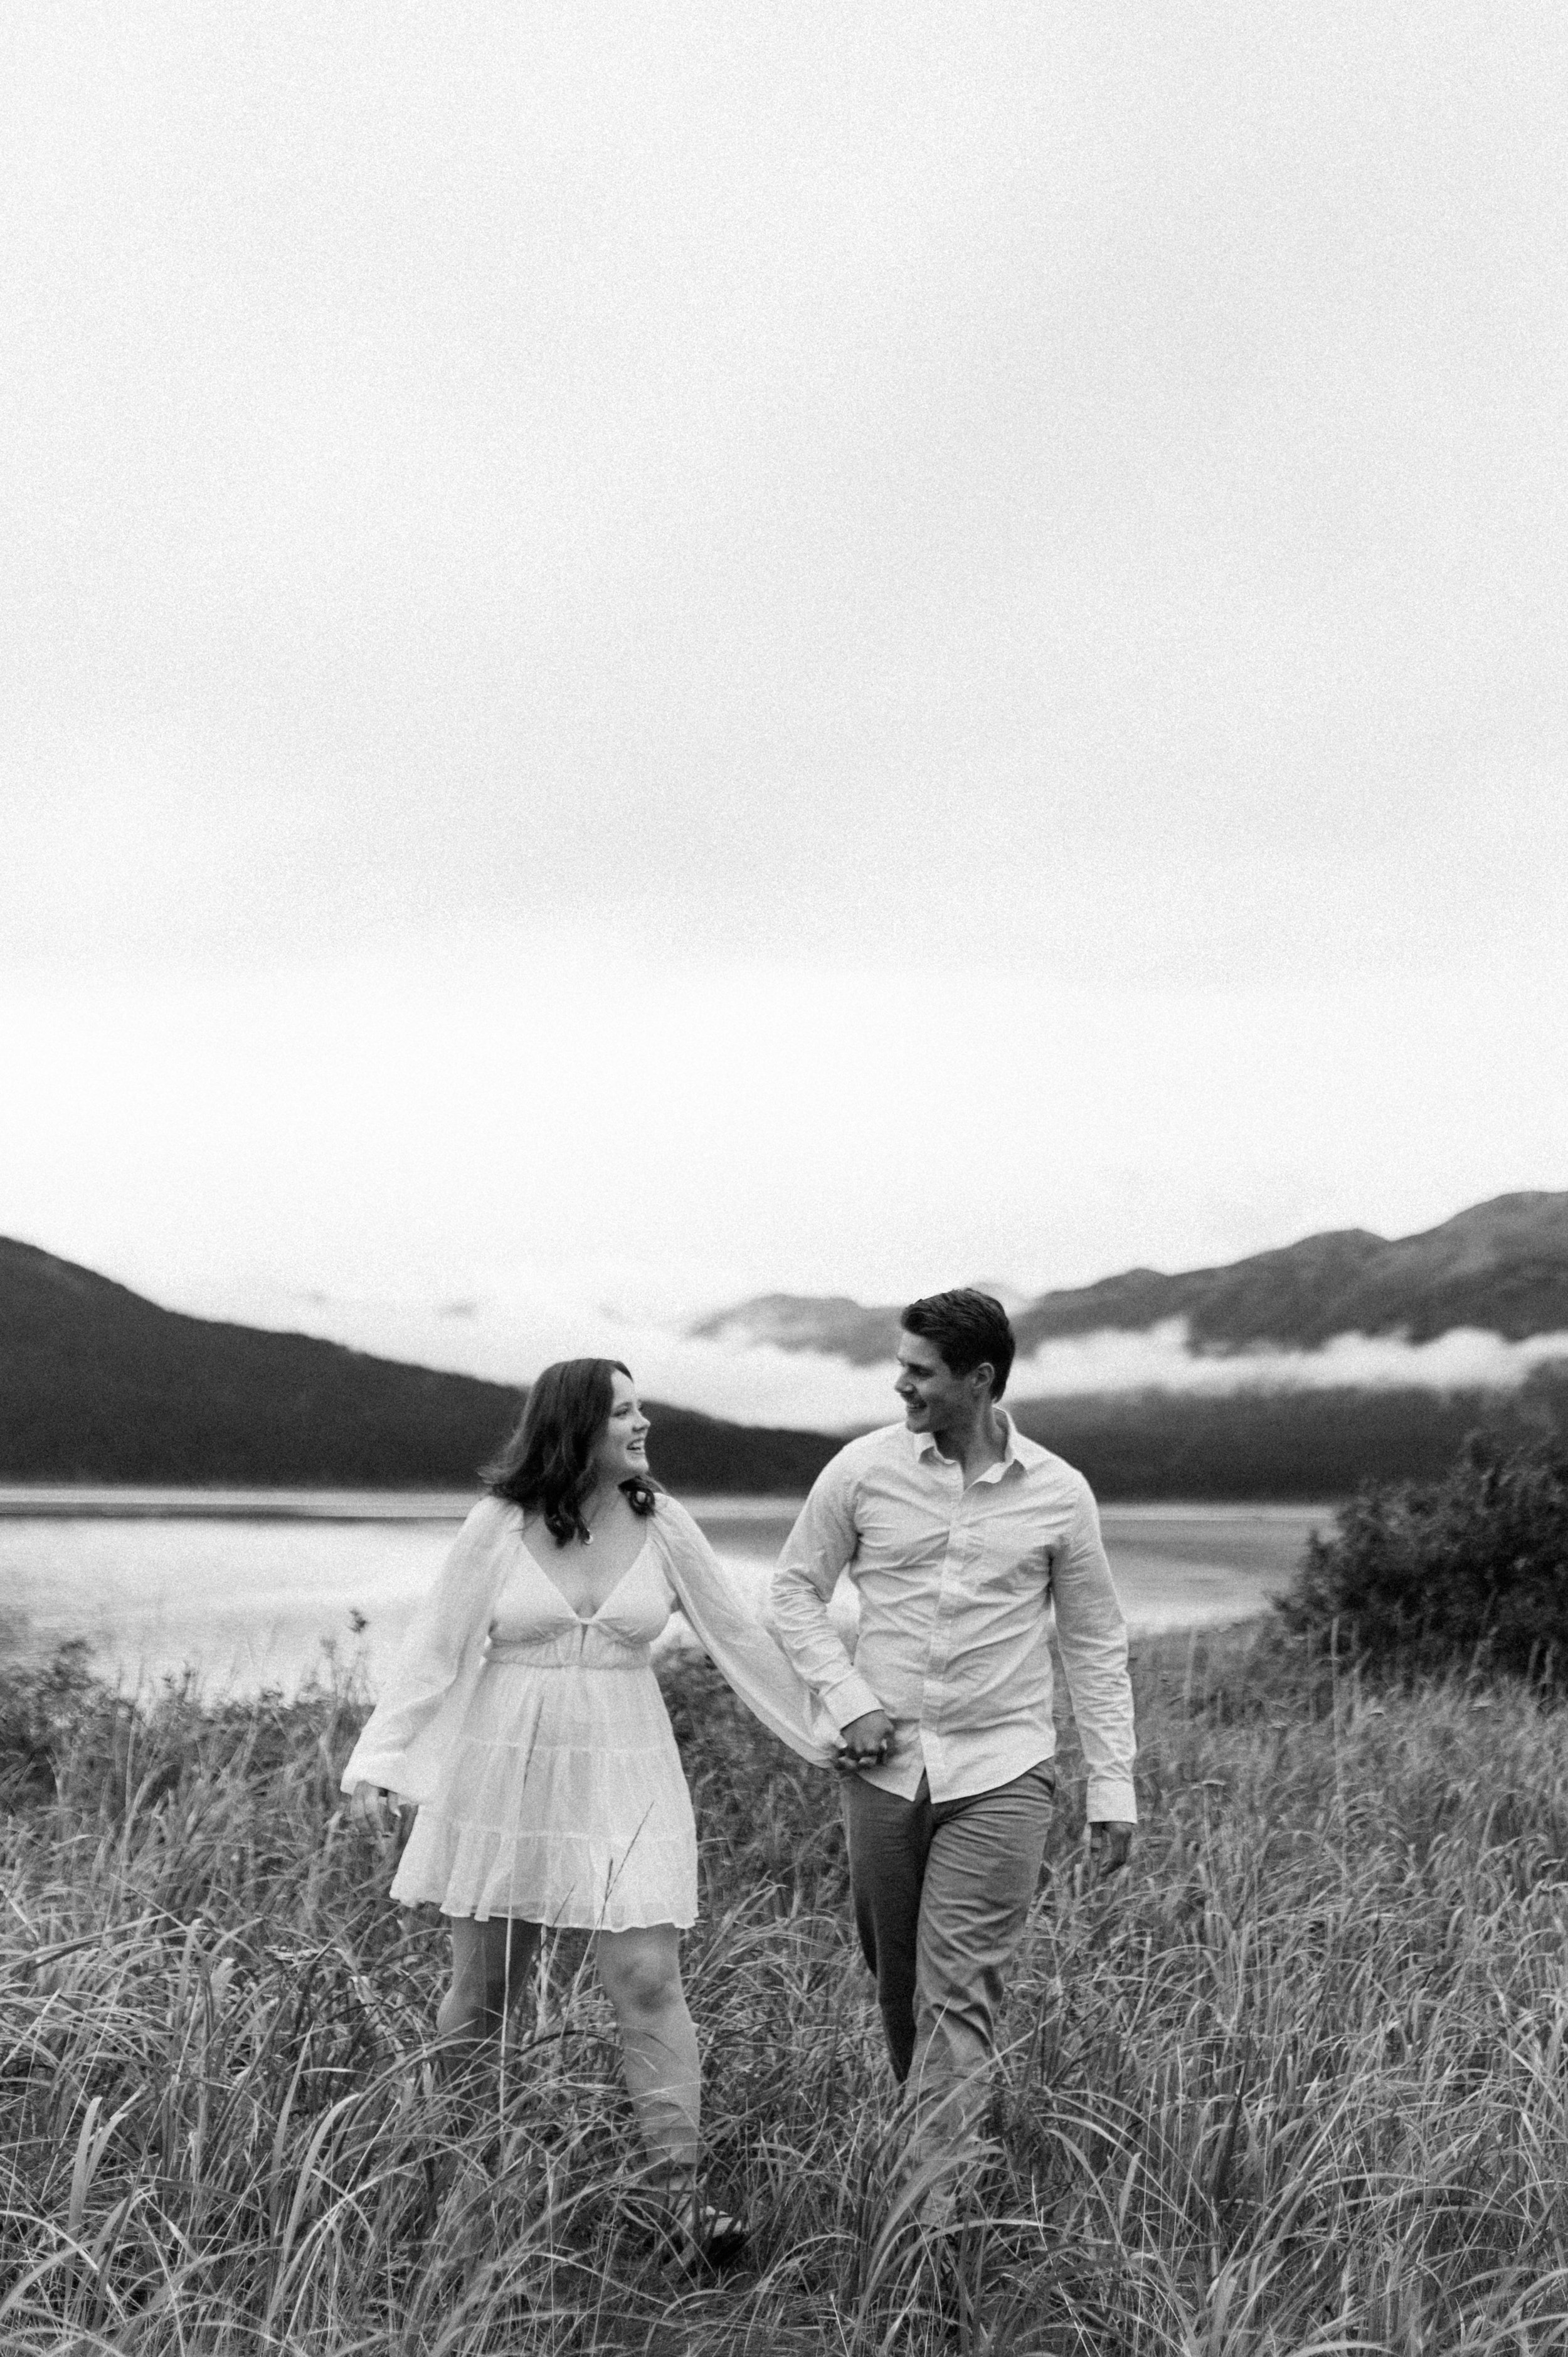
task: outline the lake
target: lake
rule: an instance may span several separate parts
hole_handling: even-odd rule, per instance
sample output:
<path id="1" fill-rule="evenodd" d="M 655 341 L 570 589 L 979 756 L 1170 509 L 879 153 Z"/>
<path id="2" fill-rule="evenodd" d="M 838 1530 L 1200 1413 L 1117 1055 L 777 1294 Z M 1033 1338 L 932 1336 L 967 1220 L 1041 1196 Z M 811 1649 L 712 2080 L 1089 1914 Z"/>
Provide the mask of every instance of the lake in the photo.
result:
<path id="1" fill-rule="evenodd" d="M 0 1650 L 36 1659 L 69 1639 L 84 1639 L 104 1672 L 130 1686 L 193 1666 L 210 1687 L 295 1686 L 332 1647 L 341 1658 L 362 1657 L 373 1684 L 413 1605 L 430 1585 L 472 1494 L 57 1490 L 0 1485 Z M 1108 1551 L 1131 1627 L 1144 1633 L 1231 1622 L 1258 1613 L 1290 1580 L 1310 1529 L 1332 1523 L 1330 1506 L 1108 1505 L 1101 1512 Z M 757 1598 L 799 1505 L 797 1500 L 712 1498 L 687 1501 L 717 1552 Z M 834 1619 L 853 1629 L 854 1598 L 846 1585 L 833 1602 Z"/>

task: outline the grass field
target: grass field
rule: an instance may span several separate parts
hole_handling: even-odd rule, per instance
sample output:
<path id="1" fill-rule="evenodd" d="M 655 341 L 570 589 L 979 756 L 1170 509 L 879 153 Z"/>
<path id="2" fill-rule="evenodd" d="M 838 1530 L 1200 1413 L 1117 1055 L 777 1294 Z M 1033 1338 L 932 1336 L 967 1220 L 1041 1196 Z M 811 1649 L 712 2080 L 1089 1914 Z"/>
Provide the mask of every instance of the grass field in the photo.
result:
<path id="1" fill-rule="evenodd" d="M 443 1940 L 386 1904 L 387 1858 L 340 1814 L 335 1780 L 357 1709 L 351 1691 L 204 1709 L 172 1689 L 141 1718 L 71 1676 L 0 1691 L 8 1799 L 0 1875 L 0 2349 L 202 2357 L 272 2352 L 1535 2352 L 1568 2342 L 1567 1722 L 1517 1691 L 1444 1686 L 1378 1701 L 1330 1670 L 1232 1636 L 1143 1649 L 1137 1663 L 1145 1828 L 1130 1874 L 1107 1887 L 1086 1881 L 1070 1804 L 1058 1823 L 1049 1881 L 1016 1974 L 992 2155 L 963 2256 L 964 2298 L 939 2314 L 917 2244 L 887 2222 L 898 2134 L 866 1979 L 851 1950 L 833 1789 L 753 1731 L 701 1664 L 671 1671 L 671 1698 L 696 1796 L 708 1889 L 686 1971 L 705 2057 L 711 2179 L 755 2222 L 754 2265 L 720 2285 L 689 2288 L 646 2255 L 618 2174 L 629 2145 L 615 2049 L 579 1945 L 564 1937 L 526 1994 L 494 2102 L 476 2122 L 433 2081 L 424 2056 Z"/>

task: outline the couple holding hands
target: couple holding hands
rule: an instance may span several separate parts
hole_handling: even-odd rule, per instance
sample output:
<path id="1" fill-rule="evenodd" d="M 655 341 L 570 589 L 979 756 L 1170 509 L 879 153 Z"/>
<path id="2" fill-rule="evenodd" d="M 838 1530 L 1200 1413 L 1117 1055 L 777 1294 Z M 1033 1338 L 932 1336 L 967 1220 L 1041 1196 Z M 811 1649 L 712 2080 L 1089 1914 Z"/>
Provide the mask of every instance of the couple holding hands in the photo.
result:
<path id="1" fill-rule="evenodd" d="M 470 2058 L 498 2035 L 545 1927 L 587 1930 L 619 2031 L 628 2085 L 671 2244 L 687 2263 L 729 2261 L 746 2242 L 744 2222 L 711 2210 L 700 2197 L 700 2058 L 680 1978 L 679 1933 L 697 1918 L 697 1852 L 691 1801 L 649 1651 L 676 1608 L 742 1702 L 801 1758 L 839 1770 L 857 1932 L 876 1988 L 893 2071 L 914 2102 L 913 2160 L 930 2179 L 923 2222 L 945 2226 L 983 2107 L 1005 1972 L 1037 1884 L 1055 1793 L 1051 1616 L 1086 1758 L 1090 1838 L 1107 1867 L 1125 1860 L 1135 1814 L 1126 1633 L 1087 1482 L 1063 1461 L 1017 1432 L 1001 1405 L 1015 1346 L 1002 1304 L 970 1288 L 921 1298 L 903 1311 L 897 1383 L 904 1421 L 851 1440 L 823 1469 L 789 1537 L 759 1623 L 688 1513 L 650 1478 L 646 1418 L 627 1369 L 596 1358 L 546 1368 L 403 1645 L 342 1778 L 359 1813 L 382 1824 L 393 1799 L 418 1807 L 391 1890 L 403 1903 L 433 1902 L 449 1921 L 453 1978 L 436 2016 L 443 2045 Z M 852 1659 L 826 1610 L 843 1572 L 858 1587 L 859 1628 Z"/>

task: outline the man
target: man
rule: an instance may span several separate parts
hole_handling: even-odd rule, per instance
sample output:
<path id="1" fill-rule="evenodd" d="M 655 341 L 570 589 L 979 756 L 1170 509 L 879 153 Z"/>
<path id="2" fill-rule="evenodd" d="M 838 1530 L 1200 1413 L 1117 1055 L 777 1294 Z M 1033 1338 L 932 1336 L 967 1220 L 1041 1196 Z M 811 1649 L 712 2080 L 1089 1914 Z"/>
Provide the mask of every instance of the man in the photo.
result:
<path id="1" fill-rule="evenodd" d="M 848 1766 L 843 1793 L 857 1932 L 876 1987 L 894 2074 L 913 2083 L 918 2123 L 913 2158 L 937 2183 L 924 2216 L 939 2226 L 951 2214 L 954 2165 L 972 2150 L 1008 1964 L 1036 1888 L 1055 1793 L 1050 1610 L 1086 1758 L 1091 1843 L 1104 1871 L 1126 1861 L 1135 1824 L 1133 1720 L 1123 1622 L 1087 1481 L 1062 1460 L 1018 1433 L 1000 1404 L 1015 1349 L 1005 1310 L 991 1296 L 968 1288 L 920 1299 L 903 1311 L 897 1385 L 905 1420 L 849 1442 L 822 1472 L 795 1525 L 771 1582 L 767 1618 L 773 1633 L 843 1734 Z M 853 1662 L 827 1618 L 827 1601 L 844 1569 L 858 1587 L 861 1623 Z"/>

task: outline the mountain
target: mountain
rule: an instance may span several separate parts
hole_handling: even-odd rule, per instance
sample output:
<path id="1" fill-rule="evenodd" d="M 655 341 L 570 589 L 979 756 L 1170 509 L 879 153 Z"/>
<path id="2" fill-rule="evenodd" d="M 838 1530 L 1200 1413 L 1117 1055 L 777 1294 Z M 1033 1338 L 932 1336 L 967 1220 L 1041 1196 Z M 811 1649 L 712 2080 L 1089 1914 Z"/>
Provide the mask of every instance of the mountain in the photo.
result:
<path id="1" fill-rule="evenodd" d="M 855 1364 L 875 1364 L 893 1357 L 898 1328 L 897 1307 L 866 1308 L 845 1297 L 817 1297 L 769 1293 L 698 1320 L 686 1329 L 693 1339 L 745 1345 L 772 1345 L 782 1350 L 841 1357 Z"/>
<path id="2" fill-rule="evenodd" d="M 105 1277 L 28 1245 L 0 1239 L 0 1480 L 259 1486 L 463 1487 L 513 1425 L 522 1394 L 510 1386 L 367 1354 L 317 1339 L 171 1313 Z M 1469 1430 L 1568 1442 L 1568 1363 L 1542 1364 L 1509 1391 L 1404 1389 L 1240 1390 L 1206 1397 L 1174 1388 L 1010 1401 L 1024 1429 L 1079 1465 L 1106 1499 L 1334 1499 L 1367 1480 L 1431 1479 Z M 1188 1318 L 1203 1351 L 1235 1350 L 1252 1338 L 1307 1349 L 1347 1316 L 1429 1337 L 1461 1320 L 1513 1337 L 1567 1331 L 1565 1196 L 1509 1197 L 1393 1244 L 1358 1231 L 1317 1238 L 1222 1269 L 1170 1276 L 1139 1271 L 1070 1293 L 1046 1294 L 1015 1315 L 1033 1341 L 1144 1319 Z M 820 1432 L 765 1429 L 654 1405 L 654 1469 L 679 1492 L 800 1493 L 839 1442 Z M 889 1354 L 898 1312 L 778 1295 L 703 1323 L 714 1339 L 767 1339 L 872 1363 Z"/>
<path id="3" fill-rule="evenodd" d="M 1391 1242 L 1362 1230 L 1331 1232 L 1225 1266 L 1169 1276 L 1139 1270 L 1079 1290 L 1044 1295 L 1015 1321 L 1021 1351 L 1028 1351 L 1045 1341 L 1109 1329 L 1144 1329 L 1167 1318 L 1186 1318 L 1192 1348 L 1219 1353 L 1262 1344 L 1312 1351 L 1338 1334 L 1402 1335 L 1419 1344 L 1461 1326 L 1491 1331 L 1510 1341 L 1568 1329 L 1568 1193 L 1508 1195 L 1464 1211 L 1432 1230 Z"/>
<path id="4" fill-rule="evenodd" d="M 0 1480 L 203 1484 L 461 1488 L 514 1426 L 523 1394 L 509 1386 L 367 1355 L 318 1339 L 201 1319 L 169 1311 L 91 1271 L 19 1242 L 0 1238 Z M 839 1443 L 824 1435 L 747 1426 L 650 1403 L 651 1463 L 677 1492 L 800 1493 Z"/>
<path id="5" fill-rule="evenodd" d="M 1022 1356 L 1050 1341 L 1109 1331 L 1144 1332 L 1173 1320 L 1185 1320 L 1190 1351 L 1222 1355 L 1261 1346 L 1311 1351 L 1341 1334 L 1402 1336 L 1419 1344 L 1456 1328 L 1477 1328 L 1515 1341 L 1541 1334 L 1568 1332 L 1568 1192 L 1509 1194 L 1465 1211 L 1433 1230 L 1391 1241 L 1361 1229 L 1329 1232 L 1226 1265 L 1171 1275 L 1140 1267 L 1079 1288 L 1047 1292 L 1011 1313 Z M 786 1351 L 814 1351 L 868 1365 L 892 1357 L 897 1330 L 897 1306 L 865 1307 L 840 1296 L 822 1300 L 774 1293 L 706 1318 L 690 1329 L 694 1336 L 730 1341 L 769 1342 Z"/>

